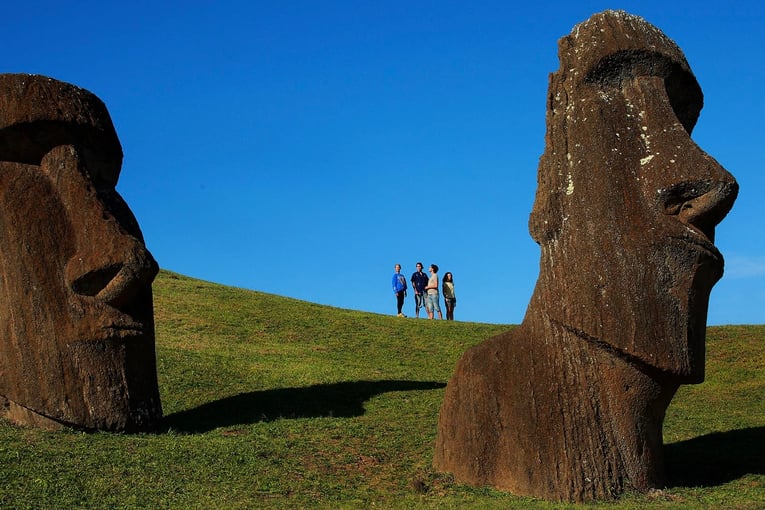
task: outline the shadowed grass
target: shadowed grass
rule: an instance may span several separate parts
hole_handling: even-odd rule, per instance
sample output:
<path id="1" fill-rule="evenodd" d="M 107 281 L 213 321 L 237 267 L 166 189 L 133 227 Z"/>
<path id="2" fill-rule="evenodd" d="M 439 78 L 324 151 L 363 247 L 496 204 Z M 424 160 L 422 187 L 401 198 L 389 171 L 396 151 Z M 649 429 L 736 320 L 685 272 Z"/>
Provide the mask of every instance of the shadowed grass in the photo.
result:
<path id="1" fill-rule="evenodd" d="M 155 283 L 158 367 L 165 419 L 160 433 L 130 436 L 104 433 L 50 432 L 19 428 L 0 422 L 0 508 L 508 508 L 724 508 L 757 509 L 765 507 L 765 326 L 730 326 L 708 329 L 707 382 L 681 388 L 668 411 L 664 427 L 670 487 L 648 495 L 627 494 L 619 502 L 585 506 L 555 504 L 454 484 L 448 475 L 434 472 L 431 465 L 439 406 L 456 360 L 466 348 L 512 326 L 407 319 L 338 309 L 286 298 L 217 285 L 162 271 Z"/>

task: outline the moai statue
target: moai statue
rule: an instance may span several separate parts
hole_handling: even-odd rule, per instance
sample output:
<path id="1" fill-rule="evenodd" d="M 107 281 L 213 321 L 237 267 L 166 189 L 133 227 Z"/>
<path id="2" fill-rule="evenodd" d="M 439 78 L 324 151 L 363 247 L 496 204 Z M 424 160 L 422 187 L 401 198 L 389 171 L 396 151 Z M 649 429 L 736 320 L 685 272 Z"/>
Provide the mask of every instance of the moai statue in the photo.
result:
<path id="1" fill-rule="evenodd" d="M 723 273 L 723 258 L 713 243 L 715 228 L 731 208 L 739 189 L 733 177 L 689 138 L 702 106 L 703 95 L 680 49 L 660 31 L 639 17 L 609 10 L 591 17 L 559 41 L 560 69 L 549 78 L 546 145 L 538 167 L 538 188 L 529 223 L 531 235 L 541 247 L 540 276 L 521 326 L 464 352 L 448 385 L 440 414 L 433 466 L 454 475 L 456 481 L 548 499 L 579 502 L 613 497 L 628 489 L 643 491 L 664 485 L 662 426 L 666 409 L 679 385 L 704 381 L 705 331 L 709 293 Z"/>
<path id="2" fill-rule="evenodd" d="M 122 159 L 122 149 L 105 105 L 90 92 L 66 83 L 37 75 L 0 74 L 0 414 L 15 423 L 47 427 L 69 427 L 133 432 L 151 430 L 159 424 L 162 414 L 157 381 L 151 284 L 159 268 L 145 246 L 135 217 L 115 190 Z"/>

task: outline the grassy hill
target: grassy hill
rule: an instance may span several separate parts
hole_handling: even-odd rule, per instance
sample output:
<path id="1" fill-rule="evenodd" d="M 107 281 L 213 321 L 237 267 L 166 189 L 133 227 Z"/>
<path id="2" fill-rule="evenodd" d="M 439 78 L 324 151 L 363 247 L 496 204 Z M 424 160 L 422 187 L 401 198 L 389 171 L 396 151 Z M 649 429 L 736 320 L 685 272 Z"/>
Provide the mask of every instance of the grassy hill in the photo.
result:
<path id="1" fill-rule="evenodd" d="M 158 369 L 166 421 L 161 433 L 130 436 L 104 433 L 50 432 L 14 427 L 0 421 L 0 508 L 432 508 L 581 508 L 569 505 L 555 505 L 489 490 L 461 486 L 430 468 L 439 406 L 456 360 L 467 347 L 511 326 L 409 319 L 338 309 L 286 298 L 213 284 L 162 271 L 154 284 Z M 628 495 L 618 502 L 599 505 L 608 508 L 765 508 L 765 326 L 727 326 L 708 329 L 707 381 L 703 385 L 682 387 L 669 409 L 664 429 L 671 486 L 650 496 Z"/>

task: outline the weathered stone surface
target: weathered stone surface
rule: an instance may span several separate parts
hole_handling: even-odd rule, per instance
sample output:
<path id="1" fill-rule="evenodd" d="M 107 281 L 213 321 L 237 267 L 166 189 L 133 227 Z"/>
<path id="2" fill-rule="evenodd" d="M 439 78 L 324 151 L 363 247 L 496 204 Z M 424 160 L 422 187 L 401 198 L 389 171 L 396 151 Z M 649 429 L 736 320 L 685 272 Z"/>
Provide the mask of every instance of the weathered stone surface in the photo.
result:
<path id="1" fill-rule="evenodd" d="M 0 74 L 0 324 L 0 415 L 21 424 L 52 427 L 61 426 L 122 431 L 149 430 L 157 426 L 162 416 L 156 372 L 151 284 L 159 268 L 145 246 L 135 218 L 115 189 L 122 158 L 121 147 L 105 105 L 94 95 L 77 87 L 39 75 Z"/>
<path id="2" fill-rule="evenodd" d="M 468 350 L 459 361 L 441 408 L 434 462 L 436 469 L 452 472 L 458 481 L 554 500 L 581 501 L 613 497 L 627 489 L 646 490 L 663 484 L 662 427 L 665 411 L 679 384 L 703 382 L 706 314 L 710 290 L 723 273 L 723 258 L 713 244 L 714 229 L 732 207 L 738 188 L 734 178 L 689 138 L 702 106 L 703 95 L 680 49 L 660 31 L 642 19 L 622 12 L 609 11 L 592 16 L 559 41 L 560 68 L 549 79 L 546 144 L 538 169 L 538 188 L 529 224 L 532 237 L 541 245 L 540 274 L 523 323 L 517 328 Z"/>

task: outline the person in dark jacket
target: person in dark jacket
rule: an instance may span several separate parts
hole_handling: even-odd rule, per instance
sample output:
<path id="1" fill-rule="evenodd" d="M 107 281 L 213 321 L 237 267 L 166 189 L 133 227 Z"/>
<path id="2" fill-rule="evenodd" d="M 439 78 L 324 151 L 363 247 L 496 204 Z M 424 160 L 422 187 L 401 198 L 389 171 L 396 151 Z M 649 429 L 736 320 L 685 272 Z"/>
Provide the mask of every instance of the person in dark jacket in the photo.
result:
<path id="1" fill-rule="evenodd" d="M 417 270 L 412 275 L 410 280 L 412 284 L 415 294 L 415 314 L 418 319 L 419 315 L 419 312 L 421 308 L 425 307 L 425 299 L 426 293 L 425 288 L 428 282 L 428 276 L 423 271 L 423 265 L 421 262 L 417 262 L 416 267 Z"/>

